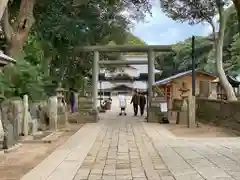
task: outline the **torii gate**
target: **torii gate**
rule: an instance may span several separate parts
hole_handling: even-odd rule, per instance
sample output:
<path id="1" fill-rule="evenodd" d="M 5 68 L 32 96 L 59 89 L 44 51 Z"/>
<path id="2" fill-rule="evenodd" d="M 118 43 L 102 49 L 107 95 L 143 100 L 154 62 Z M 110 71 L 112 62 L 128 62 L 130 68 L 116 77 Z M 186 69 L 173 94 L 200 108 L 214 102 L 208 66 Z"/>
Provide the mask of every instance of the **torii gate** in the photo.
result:
<path id="1" fill-rule="evenodd" d="M 94 52 L 93 64 L 92 73 L 92 93 L 93 105 L 93 109 L 97 111 L 97 105 L 98 89 L 97 84 L 98 86 L 99 70 L 99 64 L 102 65 L 119 65 L 148 64 L 148 107 L 147 111 L 149 114 L 149 104 L 151 104 L 152 97 L 153 95 L 153 91 L 152 87 L 155 81 L 155 76 L 154 72 L 155 66 L 155 52 L 172 52 L 172 46 L 170 45 L 143 45 L 145 46 L 139 45 L 106 45 L 104 46 L 92 46 L 80 47 L 76 49 L 79 52 Z M 148 55 L 148 60 L 146 61 L 138 60 L 140 61 L 135 61 L 111 60 L 100 60 L 99 52 L 135 52 L 147 53 Z"/>

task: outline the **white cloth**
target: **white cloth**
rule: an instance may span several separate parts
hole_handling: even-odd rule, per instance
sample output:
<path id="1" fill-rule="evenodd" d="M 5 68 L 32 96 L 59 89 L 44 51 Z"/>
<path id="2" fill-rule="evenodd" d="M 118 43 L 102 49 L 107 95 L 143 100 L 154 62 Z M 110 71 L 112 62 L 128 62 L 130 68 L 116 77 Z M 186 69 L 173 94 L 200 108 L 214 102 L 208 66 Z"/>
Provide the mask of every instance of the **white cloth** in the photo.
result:
<path id="1" fill-rule="evenodd" d="M 125 108 L 127 104 L 126 102 L 126 98 L 125 95 L 119 95 L 119 102 L 120 108 Z"/>

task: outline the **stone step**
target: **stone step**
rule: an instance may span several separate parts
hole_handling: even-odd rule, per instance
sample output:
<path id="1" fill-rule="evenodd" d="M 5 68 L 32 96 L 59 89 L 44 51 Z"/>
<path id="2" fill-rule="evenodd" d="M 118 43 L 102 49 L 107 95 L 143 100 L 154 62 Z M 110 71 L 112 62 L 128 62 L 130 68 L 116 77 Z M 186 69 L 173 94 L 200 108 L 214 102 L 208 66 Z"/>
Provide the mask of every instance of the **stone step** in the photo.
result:
<path id="1" fill-rule="evenodd" d="M 93 104 L 80 104 L 78 107 L 81 109 L 92 109 L 93 108 Z"/>
<path id="2" fill-rule="evenodd" d="M 92 98 L 89 98 L 82 97 L 78 98 L 78 100 L 79 103 L 85 102 L 84 103 L 86 102 L 87 103 L 93 103 L 93 102 Z"/>
<path id="3" fill-rule="evenodd" d="M 91 108 L 81 108 L 77 111 L 80 112 L 92 112 L 94 110 Z"/>

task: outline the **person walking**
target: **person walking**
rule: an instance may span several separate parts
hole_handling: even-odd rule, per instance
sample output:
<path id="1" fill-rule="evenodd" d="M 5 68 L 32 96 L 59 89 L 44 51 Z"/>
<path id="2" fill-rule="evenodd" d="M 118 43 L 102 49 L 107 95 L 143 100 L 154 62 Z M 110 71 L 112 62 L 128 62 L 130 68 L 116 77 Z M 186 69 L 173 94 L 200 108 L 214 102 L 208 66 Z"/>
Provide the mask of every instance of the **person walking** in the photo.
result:
<path id="1" fill-rule="evenodd" d="M 138 112 L 139 98 L 138 92 L 139 91 L 135 90 L 131 100 L 130 104 L 133 104 L 134 116 L 137 116 Z"/>
<path id="2" fill-rule="evenodd" d="M 139 99 L 139 103 L 141 116 L 143 116 L 146 103 L 146 99 L 144 94 L 142 93 L 141 92 Z"/>
<path id="3" fill-rule="evenodd" d="M 70 94 L 70 100 L 71 108 L 71 112 L 74 113 L 75 112 L 76 102 L 74 91 L 71 89 Z"/>
<path id="4" fill-rule="evenodd" d="M 126 112 L 127 101 L 125 95 L 123 94 L 119 94 L 119 99 L 120 111 L 119 115 L 123 115 L 121 114 L 126 115 L 127 115 Z"/>

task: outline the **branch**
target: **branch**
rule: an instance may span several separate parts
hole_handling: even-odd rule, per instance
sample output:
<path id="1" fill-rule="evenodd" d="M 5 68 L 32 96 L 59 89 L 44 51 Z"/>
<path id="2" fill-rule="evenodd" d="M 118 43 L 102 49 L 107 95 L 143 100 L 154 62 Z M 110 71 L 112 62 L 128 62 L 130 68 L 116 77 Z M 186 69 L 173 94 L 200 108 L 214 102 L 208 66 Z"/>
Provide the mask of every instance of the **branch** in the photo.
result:
<path id="1" fill-rule="evenodd" d="M 17 25 L 16 27 L 21 31 L 21 30 L 25 31 L 25 28 L 28 32 L 30 30 L 35 21 L 33 14 L 34 7 L 36 0 L 21 0 L 21 3 L 19 12 L 18 17 L 18 21 L 16 21 Z"/>
<path id="2" fill-rule="evenodd" d="M 214 23 L 212 19 L 209 19 L 208 22 L 210 25 L 212 29 L 213 36 L 214 46 L 214 50 L 216 48 L 217 44 L 216 30 Z"/>
<path id="3" fill-rule="evenodd" d="M 13 34 L 13 29 L 10 23 L 9 22 L 9 15 L 8 8 L 7 6 L 3 15 L 3 22 L 2 20 L 3 24 L 2 22 L 3 26 L 3 30 L 5 34 L 6 38 L 6 39 L 8 42 L 12 40 L 11 39 Z"/>

